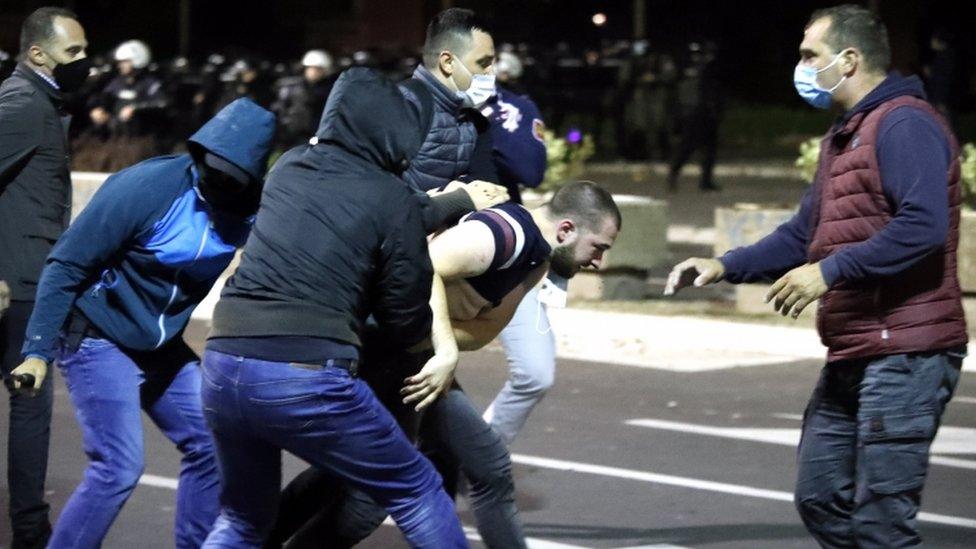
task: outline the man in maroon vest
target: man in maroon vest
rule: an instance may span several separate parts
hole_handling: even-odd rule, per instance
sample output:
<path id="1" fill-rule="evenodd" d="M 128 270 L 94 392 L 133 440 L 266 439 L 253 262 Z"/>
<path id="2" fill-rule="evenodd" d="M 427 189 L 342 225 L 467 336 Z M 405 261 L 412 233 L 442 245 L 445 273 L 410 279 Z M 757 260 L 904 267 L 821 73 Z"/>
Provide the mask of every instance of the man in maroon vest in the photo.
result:
<path id="1" fill-rule="evenodd" d="M 674 267 L 664 293 L 725 280 L 733 282 L 775 281 L 766 298 L 778 312 L 795 317 L 818 298 L 817 329 L 828 350 L 827 361 L 805 414 L 795 502 L 808 531 L 825 547 L 907 547 L 921 544 L 915 525 L 932 441 L 958 379 L 967 341 L 956 263 L 960 200 L 958 146 L 949 126 L 926 101 L 919 78 L 889 73 L 890 57 L 886 28 L 873 13 L 859 6 L 845 5 L 814 12 L 805 30 L 794 80 L 798 93 L 815 108 L 835 107 L 844 112 L 822 140 L 817 176 L 792 219 L 754 245 L 730 251 L 720 258 L 692 258 Z"/>

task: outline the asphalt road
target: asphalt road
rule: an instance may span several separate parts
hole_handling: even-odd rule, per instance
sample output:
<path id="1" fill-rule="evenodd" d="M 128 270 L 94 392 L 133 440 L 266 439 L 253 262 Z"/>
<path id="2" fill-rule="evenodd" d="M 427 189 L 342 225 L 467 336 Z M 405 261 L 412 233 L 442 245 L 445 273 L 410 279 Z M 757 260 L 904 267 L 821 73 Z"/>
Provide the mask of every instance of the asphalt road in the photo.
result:
<path id="1" fill-rule="evenodd" d="M 815 547 L 804 531 L 789 499 L 795 472 L 795 441 L 801 413 L 821 366 L 811 361 L 690 373 L 560 360 L 555 388 L 536 410 L 513 448 L 519 507 L 533 547 L 553 549 L 572 547 L 675 547 L 758 548 Z M 920 528 L 929 547 L 973 547 L 976 532 L 976 374 L 964 373 L 955 399 L 948 409 L 936 448 L 936 457 L 927 482 Z M 110 532 L 104 547 L 150 549 L 172 547 L 174 493 L 167 480 L 178 477 L 178 452 L 147 420 L 146 425 L 146 473 L 161 478 L 137 488 Z M 63 383 L 58 375 L 48 487 L 54 518 L 78 482 L 85 464 L 79 433 Z M 479 406 L 485 406 L 505 378 L 504 356 L 498 352 L 484 351 L 463 356 L 459 380 Z M 401 539 L 394 527 L 385 527 L 362 545 L 366 547 L 403 547 Z M 286 481 L 303 468 L 298 459 L 284 457 Z M 0 534 L 0 547 L 10 541 L 5 509 Z M 7 399 L 0 399 L 0 429 L 6 431 Z M 458 506 L 465 524 L 474 525 L 463 501 Z M 190 338 L 199 346 L 202 327 L 193 328 Z M 6 506 L 6 483 L 3 477 L 0 488 Z"/>

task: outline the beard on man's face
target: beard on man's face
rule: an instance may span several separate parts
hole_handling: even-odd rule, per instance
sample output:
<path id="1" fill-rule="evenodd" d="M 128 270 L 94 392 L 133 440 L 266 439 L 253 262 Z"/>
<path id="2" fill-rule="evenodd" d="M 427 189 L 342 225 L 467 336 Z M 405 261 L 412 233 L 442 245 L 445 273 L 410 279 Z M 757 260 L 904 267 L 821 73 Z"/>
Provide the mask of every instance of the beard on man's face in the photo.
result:
<path id="1" fill-rule="evenodd" d="M 554 248 L 550 257 L 550 270 L 557 275 L 566 279 L 570 279 L 580 270 L 580 266 L 576 264 L 573 246 L 569 245 L 562 245 Z"/>

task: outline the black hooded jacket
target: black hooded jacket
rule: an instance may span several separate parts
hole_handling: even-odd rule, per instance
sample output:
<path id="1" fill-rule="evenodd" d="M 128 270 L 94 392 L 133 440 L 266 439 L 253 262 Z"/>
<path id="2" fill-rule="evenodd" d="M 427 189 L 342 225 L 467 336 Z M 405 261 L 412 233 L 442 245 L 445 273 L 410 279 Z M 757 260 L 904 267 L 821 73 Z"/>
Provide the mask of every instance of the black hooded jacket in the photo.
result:
<path id="1" fill-rule="evenodd" d="M 395 84 L 367 68 L 348 69 L 334 85 L 313 144 L 293 148 L 280 158 L 267 178 L 255 225 L 244 249 L 241 264 L 224 289 L 214 313 L 212 338 L 244 338 L 278 336 L 327 338 L 359 347 L 363 322 L 371 314 L 393 343 L 409 347 L 429 335 L 431 320 L 429 305 L 432 272 L 418 200 L 396 175 L 402 172 L 422 145 L 423 131 L 419 110 L 401 95 Z"/>

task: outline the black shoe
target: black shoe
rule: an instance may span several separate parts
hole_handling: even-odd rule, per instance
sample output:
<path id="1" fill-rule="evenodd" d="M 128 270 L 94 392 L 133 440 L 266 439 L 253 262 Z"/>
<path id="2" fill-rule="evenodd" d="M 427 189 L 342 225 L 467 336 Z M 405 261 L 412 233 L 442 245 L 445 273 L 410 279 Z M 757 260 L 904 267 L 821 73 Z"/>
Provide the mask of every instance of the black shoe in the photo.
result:
<path id="1" fill-rule="evenodd" d="M 47 545 L 52 533 L 51 527 L 49 523 L 45 522 L 42 526 L 33 531 L 28 534 L 15 534 L 12 540 L 11 549 L 44 549 Z"/>
<path id="2" fill-rule="evenodd" d="M 701 184 L 698 188 L 703 192 L 718 192 L 722 190 L 721 187 L 713 183 L 709 183 L 705 184 Z"/>

